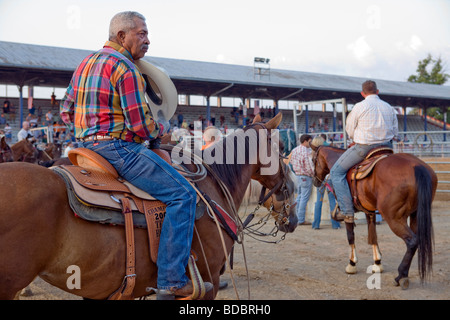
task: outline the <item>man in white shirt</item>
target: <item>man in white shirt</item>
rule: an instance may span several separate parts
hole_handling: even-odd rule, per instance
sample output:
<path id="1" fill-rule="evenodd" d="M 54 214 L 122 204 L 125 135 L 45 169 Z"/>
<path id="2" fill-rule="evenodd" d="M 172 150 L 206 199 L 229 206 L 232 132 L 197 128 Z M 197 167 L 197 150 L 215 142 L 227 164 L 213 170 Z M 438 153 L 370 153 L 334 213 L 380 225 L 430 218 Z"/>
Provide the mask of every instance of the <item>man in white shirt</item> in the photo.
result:
<path id="1" fill-rule="evenodd" d="M 336 195 L 337 200 L 339 204 L 340 212 L 335 214 L 335 220 L 353 223 L 354 219 L 354 208 L 351 193 L 346 178 L 347 171 L 352 167 L 363 160 L 370 150 L 377 147 L 384 146 L 392 148 L 392 140 L 398 133 L 398 124 L 396 112 L 389 104 L 381 100 L 378 96 L 379 91 L 374 81 L 369 80 L 362 83 L 362 90 L 361 94 L 365 99 L 354 106 L 347 118 L 346 129 L 348 135 L 353 141 L 355 145 L 347 150 L 336 162 L 331 169 L 330 176 Z"/>
<path id="2" fill-rule="evenodd" d="M 30 134 L 31 137 L 32 135 L 30 129 L 30 125 L 28 121 L 24 121 L 22 124 L 22 128 L 18 133 L 18 141 L 20 141 L 28 138 Z"/>

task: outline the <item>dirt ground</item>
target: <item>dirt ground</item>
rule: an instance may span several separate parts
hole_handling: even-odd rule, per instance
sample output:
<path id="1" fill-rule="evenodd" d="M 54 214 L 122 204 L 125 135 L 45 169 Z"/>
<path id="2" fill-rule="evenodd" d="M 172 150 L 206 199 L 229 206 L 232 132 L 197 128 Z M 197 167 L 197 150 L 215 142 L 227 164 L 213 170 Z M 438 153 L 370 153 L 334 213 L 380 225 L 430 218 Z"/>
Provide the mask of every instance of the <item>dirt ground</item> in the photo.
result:
<path id="1" fill-rule="evenodd" d="M 264 243 L 246 236 L 244 243 L 250 282 L 250 299 L 265 300 L 302 300 L 306 299 L 323 300 L 345 299 L 368 300 L 386 299 L 391 300 L 421 300 L 450 299 L 450 215 L 447 202 L 441 201 L 433 203 L 433 220 L 435 240 L 433 275 L 428 283 L 421 285 L 417 269 L 417 259 L 414 258 L 410 272 L 410 288 L 406 290 L 393 286 L 393 280 L 397 275 L 397 268 L 405 252 L 405 244 L 401 239 L 394 235 L 385 222 L 377 226 L 379 245 L 383 256 L 382 261 L 384 272 L 371 278 L 372 274 L 366 273 L 367 267 L 372 264 L 372 248 L 367 243 L 367 226 L 365 220 L 358 220 L 355 231 L 358 260 L 358 274 L 347 275 L 344 270 L 348 262 L 349 248 L 346 237 L 345 227 L 335 230 L 331 228 L 330 222 L 323 222 L 320 230 L 312 230 L 311 226 L 299 226 L 294 233 L 286 235 L 286 239 L 277 244 Z M 46 300 L 59 299 L 79 299 L 79 297 L 69 294 L 49 285 L 38 278 L 30 285 L 33 295 L 22 299 Z M 248 299 L 248 285 L 241 244 L 235 247 L 233 275 L 239 297 L 243 300 Z M 230 272 L 226 271 L 221 280 L 228 280 L 229 287 L 219 292 L 217 299 L 224 300 L 237 299 L 230 277 Z M 267 240 L 275 240 L 279 238 L 271 238 Z"/>

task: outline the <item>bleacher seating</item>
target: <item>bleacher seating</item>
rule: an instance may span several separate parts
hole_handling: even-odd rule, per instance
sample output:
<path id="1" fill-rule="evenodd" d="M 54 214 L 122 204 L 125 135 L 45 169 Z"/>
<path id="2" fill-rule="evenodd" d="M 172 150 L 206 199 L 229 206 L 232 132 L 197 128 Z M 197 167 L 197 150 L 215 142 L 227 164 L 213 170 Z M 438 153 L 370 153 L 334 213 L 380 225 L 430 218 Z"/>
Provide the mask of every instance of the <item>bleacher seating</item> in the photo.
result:
<path id="1" fill-rule="evenodd" d="M 176 111 L 182 113 L 184 118 L 188 124 L 198 120 L 201 114 L 206 119 L 206 107 L 194 105 L 179 105 Z M 333 112 L 308 111 L 308 122 L 309 126 L 316 125 L 315 134 L 322 131 L 318 129 L 319 119 L 328 124 L 328 132 L 333 131 Z M 228 107 L 211 107 L 211 115 L 215 115 L 216 126 L 220 126 L 220 117 L 222 114 L 225 118 L 225 124 L 228 129 L 235 129 L 239 127 L 231 113 L 234 108 Z M 12 143 L 17 142 L 17 132 L 21 129 L 19 110 L 19 98 L 7 98 L 14 105 L 15 115 L 15 122 L 9 121 L 12 128 Z M 35 99 L 34 104 L 36 108 L 40 105 L 44 121 L 46 113 L 51 110 L 57 122 L 59 119 L 59 106 L 51 106 L 50 99 Z M 407 131 L 424 131 L 424 122 L 422 116 L 408 115 L 407 120 Z M 293 128 L 293 110 L 279 109 L 283 114 L 283 119 L 280 128 Z M 305 112 L 297 118 L 298 133 L 302 133 L 306 131 Z M 427 127 L 427 131 L 439 131 L 443 129 L 428 122 Z M 403 124 L 403 115 L 398 115 L 399 132 L 404 131 Z M 443 141 L 443 134 L 432 134 L 433 141 L 438 142 Z M 23 121 L 28 116 L 27 99 L 24 99 Z M 414 142 L 418 133 L 412 133 L 407 135 L 409 141 Z M 177 113 L 171 119 L 172 126 L 178 124 Z M 247 110 L 247 115 L 252 115 L 255 109 L 251 108 Z M 337 115 L 337 125 L 342 116 L 340 112 Z M 2 103 L 6 98 L 0 98 Z M 266 121 L 268 118 L 266 107 Z"/>

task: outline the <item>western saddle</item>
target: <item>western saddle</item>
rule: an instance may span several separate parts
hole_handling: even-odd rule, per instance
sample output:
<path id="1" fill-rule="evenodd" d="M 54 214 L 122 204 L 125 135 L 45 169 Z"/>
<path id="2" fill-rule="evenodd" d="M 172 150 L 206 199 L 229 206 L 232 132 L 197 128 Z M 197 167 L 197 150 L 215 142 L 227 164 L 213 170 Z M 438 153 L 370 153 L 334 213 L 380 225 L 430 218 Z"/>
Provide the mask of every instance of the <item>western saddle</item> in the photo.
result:
<path id="1" fill-rule="evenodd" d="M 126 273 L 121 287 L 108 298 L 114 300 L 125 299 L 133 299 L 133 292 L 136 280 L 135 261 L 134 227 L 147 228 L 148 234 L 151 260 L 156 264 L 160 236 L 166 208 L 165 204 L 121 178 L 113 166 L 105 159 L 95 152 L 85 148 L 78 148 L 70 151 L 68 155 L 73 165 L 64 165 L 51 168 L 64 179 L 67 187 L 70 206 L 77 216 L 87 220 L 110 224 L 125 225 L 126 239 Z M 193 271 L 200 280 L 197 284 L 193 280 L 194 286 L 199 286 L 199 294 L 204 294 L 204 284 L 194 262 L 189 258 L 189 270 L 192 277 Z M 194 295 L 190 298 L 195 299 L 201 298 L 194 289 Z"/>
<path id="2" fill-rule="evenodd" d="M 352 195 L 355 208 L 368 214 L 374 214 L 375 212 L 369 210 L 363 207 L 359 199 L 357 189 L 357 181 L 361 180 L 369 176 L 372 172 L 377 163 L 384 159 L 393 154 L 393 149 L 385 147 L 377 147 L 372 150 L 368 153 L 363 161 L 357 164 L 348 171 L 347 175 L 347 179 Z"/>

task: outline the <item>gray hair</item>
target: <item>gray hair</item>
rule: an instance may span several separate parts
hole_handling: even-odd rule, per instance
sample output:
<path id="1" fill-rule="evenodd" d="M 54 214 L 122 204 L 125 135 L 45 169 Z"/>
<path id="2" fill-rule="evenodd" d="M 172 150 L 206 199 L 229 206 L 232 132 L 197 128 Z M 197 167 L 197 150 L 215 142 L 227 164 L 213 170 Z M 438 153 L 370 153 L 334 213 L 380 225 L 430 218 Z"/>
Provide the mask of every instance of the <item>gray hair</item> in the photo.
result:
<path id="1" fill-rule="evenodd" d="M 118 32 L 122 31 L 127 32 L 137 27 L 134 18 L 138 18 L 144 21 L 146 20 L 144 16 L 138 12 L 130 11 L 121 12 L 116 14 L 111 20 L 109 30 L 109 40 L 113 40 L 116 39 Z"/>

